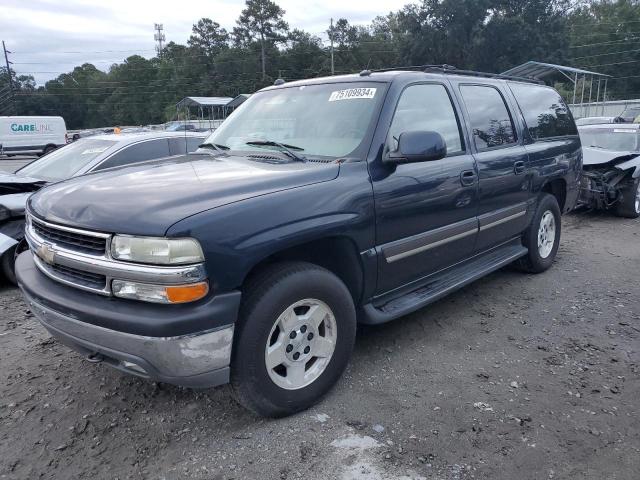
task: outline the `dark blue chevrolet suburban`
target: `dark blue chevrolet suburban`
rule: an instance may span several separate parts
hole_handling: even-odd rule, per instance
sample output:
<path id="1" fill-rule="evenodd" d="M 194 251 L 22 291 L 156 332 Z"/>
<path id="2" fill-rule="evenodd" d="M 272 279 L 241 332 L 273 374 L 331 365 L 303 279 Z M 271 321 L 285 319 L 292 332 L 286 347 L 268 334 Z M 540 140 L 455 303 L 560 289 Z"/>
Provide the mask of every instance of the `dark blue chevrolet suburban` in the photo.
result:
<path id="1" fill-rule="evenodd" d="M 241 404 L 265 416 L 283 416 L 313 405 L 338 380 L 350 357 L 358 323 L 379 324 L 412 312 L 507 264 L 515 263 L 524 271 L 538 274 L 551 266 L 560 242 L 561 214 L 570 210 L 576 201 L 582 164 L 581 145 L 572 116 L 556 91 L 534 82 L 442 68 L 384 71 L 276 84 L 253 95 L 192 153 L 152 165 L 140 165 L 76 178 L 46 187 L 29 198 L 26 236 L 31 249 L 18 256 L 16 270 L 19 284 L 34 313 L 52 335 L 95 362 L 104 362 L 129 373 L 182 386 L 209 387 L 230 382 Z"/>

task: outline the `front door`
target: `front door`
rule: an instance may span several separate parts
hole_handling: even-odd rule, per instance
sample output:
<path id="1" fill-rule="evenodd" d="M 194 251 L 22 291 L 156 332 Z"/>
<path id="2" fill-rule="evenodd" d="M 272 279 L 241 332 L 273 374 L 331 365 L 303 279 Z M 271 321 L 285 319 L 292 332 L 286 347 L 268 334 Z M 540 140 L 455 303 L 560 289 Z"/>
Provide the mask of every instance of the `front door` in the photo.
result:
<path id="1" fill-rule="evenodd" d="M 465 258 L 472 254 L 477 234 L 476 202 L 477 188 L 477 174 L 474 159 L 466 147 L 459 120 L 447 87 L 441 83 L 419 83 L 407 86 L 400 95 L 387 138 L 387 145 L 397 140 L 400 134 L 407 131 L 435 131 L 442 135 L 447 145 L 447 157 L 438 160 L 396 165 L 377 165 L 372 177 L 375 200 L 379 271 L 377 294 L 382 294 L 408 284 Z"/>
<path id="2" fill-rule="evenodd" d="M 475 251 L 480 252 L 520 234 L 527 225 L 527 204 L 530 194 L 530 172 L 527 152 L 522 141 L 517 135 L 513 119 L 503 95 L 498 88 L 490 85 L 460 84 L 459 91 L 468 116 L 468 123 L 473 141 L 479 177 L 478 208 L 479 232 Z"/>

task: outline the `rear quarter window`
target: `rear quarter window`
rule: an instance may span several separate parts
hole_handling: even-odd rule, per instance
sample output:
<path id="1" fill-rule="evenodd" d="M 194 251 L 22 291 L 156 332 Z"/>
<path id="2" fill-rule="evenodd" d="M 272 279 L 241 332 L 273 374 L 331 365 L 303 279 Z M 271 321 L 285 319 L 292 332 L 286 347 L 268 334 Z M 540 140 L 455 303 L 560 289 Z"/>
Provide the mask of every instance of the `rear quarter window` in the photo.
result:
<path id="1" fill-rule="evenodd" d="M 510 87 L 523 114 L 529 133 L 534 140 L 572 135 L 576 135 L 578 132 L 570 111 L 559 94 L 551 88 L 542 86 L 534 85 L 511 83 Z"/>

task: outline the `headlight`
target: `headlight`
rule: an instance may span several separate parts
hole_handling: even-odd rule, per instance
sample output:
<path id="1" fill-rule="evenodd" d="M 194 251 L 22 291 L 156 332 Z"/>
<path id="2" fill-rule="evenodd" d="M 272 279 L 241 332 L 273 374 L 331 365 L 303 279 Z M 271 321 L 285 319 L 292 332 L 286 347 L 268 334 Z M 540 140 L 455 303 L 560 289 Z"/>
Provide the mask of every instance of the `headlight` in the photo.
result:
<path id="1" fill-rule="evenodd" d="M 119 236 L 115 235 L 112 241 L 111 252 L 114 259 L 150 264 L 171 265 L 197 263 L 204 261 L 204 256 L 199 243 L 195 239 L 189 238 L 183 238 L 177 239 L 149 237 Z"/>

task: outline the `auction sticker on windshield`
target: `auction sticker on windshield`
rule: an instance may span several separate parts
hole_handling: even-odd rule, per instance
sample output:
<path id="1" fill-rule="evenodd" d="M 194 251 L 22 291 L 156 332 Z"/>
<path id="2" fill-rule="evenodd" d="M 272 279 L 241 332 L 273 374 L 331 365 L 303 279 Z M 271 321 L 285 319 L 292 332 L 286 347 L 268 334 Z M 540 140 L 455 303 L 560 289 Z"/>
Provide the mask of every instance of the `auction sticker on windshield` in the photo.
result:
<path id="1" fill-rule="evenodd" d="M 377 88 L 351 88 L 353 89 L 348 89 L 336 91 L 332 92 L 329 99 L 329 102 L 337 101 L 341 100 L 360 99 L 370 99 L 374 98 Z"/>

